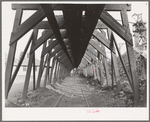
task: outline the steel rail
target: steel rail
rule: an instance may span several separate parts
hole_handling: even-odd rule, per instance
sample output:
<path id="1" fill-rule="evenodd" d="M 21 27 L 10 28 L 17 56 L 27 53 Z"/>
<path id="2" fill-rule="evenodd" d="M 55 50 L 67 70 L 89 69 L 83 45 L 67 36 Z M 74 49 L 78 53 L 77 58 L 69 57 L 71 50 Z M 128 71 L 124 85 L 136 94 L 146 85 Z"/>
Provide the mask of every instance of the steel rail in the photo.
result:
<path id="1" fill-rule="evenodd" d="M 57 107 L 58 104 L 64 95 L 62 94 L 56 103 L 54 107 Z"/>
<path id="2" fill-rule="evenodd" d="M 84 99 L 86 102 L 89 108 L 90 106 L 83 92 L 82 88 L 81 87 L 81 91 L 83 95 Z"/>

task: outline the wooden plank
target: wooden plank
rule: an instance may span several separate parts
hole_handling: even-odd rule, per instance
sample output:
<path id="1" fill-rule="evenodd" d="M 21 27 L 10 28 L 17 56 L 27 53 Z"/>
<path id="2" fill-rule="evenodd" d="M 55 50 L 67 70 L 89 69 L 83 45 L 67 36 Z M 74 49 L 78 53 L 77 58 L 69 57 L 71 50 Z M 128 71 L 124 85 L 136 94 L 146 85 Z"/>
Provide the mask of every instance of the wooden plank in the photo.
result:
<path id="1" fill-rule="evenodd" d="M 62 81 L 63 70 L 63 66 L 61 64 L 61 67 L 60 78 Z"/>
<path id="2" fill-rule="evenodd" d="M 90 41 L 89 44 L 91 44 L 96 50 L 99 51 L 103 56 L 106 57 L 106 55 L 103 50 L 101 49 L 99 45 L 101 45 L 95 41 L 94 41 L 92 39 Z M 102 44 L 101 44 L 102 45 Z"/>
<path id="3" fill-rule="evenodd" d="M 8 91 L 9 87 L 9 84 L 11 79 L 13 66 L 14 62 L 15 55 L 17 44 L 17 42 L 15 43 L 14 44 L 10 46 L 9 50 L 9 54 L 8 55 L 6 68 L 5 75 L 5 97 L 7 100 L 8 96 L 9 90 Z M 17 9 L 15 16 L 14 24 L 13 27 L 13 31 L 20 25 L 22 16 L 22 9 Z M 11 37 L 12 39 L 12 34 Z"/>
<path id="4" fill-rule="evenodd" d="M 8 94 L 9 92 L 16 77 L 22 63 L 27 51 L 32 40 L 33 33 L 32 33 L 26 46 L 23 52 L 23 54 L 22 54 L 18 63 L 16 66 L 16 68 L 11 78 L 11 82 L 9 83 Z"/>
<path id="5" fill-rule="evenodd" d="M 131 4 L 106 4 L 104 10 L 109 11 L 121 11 L 123 8 L 127 10 L 127 11 L 131 11 Z"/>
<path id="6" fill-rule="evenodd" d="M 61 63 L 59 63 L 59 67 L 57 77 L 58 81 L 62 80 L 61 79 L 60 77 L 61 69 Z"/>
<path id="7" fill-rule="evenodd" d="M 34 27 L 34 29 L 49 29 L 49 22 L 47 21 L 41 21 L 39 24 Z M 100 19 L 97 23 L 96 27 L 94 28 L 97 29 L 107 29 L 108 28 Z M 87 18 L 88 17 L 82 16 L 82 21 L 81 26 L 85 27 L 85 23 Z M 60 25 L 60 30 L 63 29 L 67 29 L 65 22 L 61 27 Z M 63 23 L 63 17 L 61 18 L 60 16 L 60 20 L 59 18 L 58 20 L 59 17 L 57 16 L 56 15 L 57 22 L 62 21 Z M 59 15 L 61 16 L 62 16 L 63 15 Z"/>
<path id="8" fill-rule="evenodd" d="M 65 53 L 72 64 L 72 61 L 66 47 L 64 43 L 59 30 L 59 26 L 56 19 L 54 14 L 53 11 L 52 6 L 50 5 L 43 5 L 45 4 L 41 5 L 43 10 L 44 10 L 45 13 L 48 19 L 50 26 L 52 29 L 57 39 Z"/>
<path id="9" fill-rule="evenodd" d="M 106 75 L 106 78 L 107 82 L 106 80 L 107 85 L 111 86 L 112 82 L 111 83 L 110 76 L 107 62 L 105 58 L 103 58 L 103 63 Z"/>
<path id="10" fill-rule="evenodd" d="M 28 64 L 28 68 L 27 69 L 25 81 L 23 90 L 22 99 L 24 100 L 26 97 L 28 89 L 29 81 L 32 67 L 33 54 L 31 55 L 30 55 Z"/>
<path id="11" fill-rule="evenodd" d="M 127 77 L 129 81 L 129 83 L 133 91 L 135 91 L 133 89 L 132 80 L 129 74 L 125 65 L 124 61 L 121 56 L 117 43 L 112 33 L 112 38 L 114 41 L 118 54 L 123 67 Z"/>
<path id="12" fill-rule="evenodd" d="M 33 59 L 32 63 L 33 67 L 33 90 L 35 90 L 35 76 L 36 78 L 35 73 L 35 52 L 33 52 Z M 38 29 L 34 29 L 33 34 L 33 43 L 32 48 L 34 46 L 35 42 L 37 39 L 38 33 Z"/>
<path id="13" fill-rule="evenodd" d="M 53 49 L 51 48 L 55 49 L 54 52 L 53 51 L 51 55 L 55 55 L 53 54 L 56 53 L 61 49 L 62 49 L 60 45 L 58 44 L 57 39 L 56 41 L 52 41 L 49 46 L 45 48 L 42 54 L 42 57 L 51 50 Z M 65 42 L 66 46 L 68 46 L 66 45 L 70 42 L 68 41 Z"/>
<path id="14" fill-rule="evenodd" d="M 100 19 L 112 30 L 120 36 L 120 37 L 131 45 L 133 46 L 133 42 L 130 40 L 132 40 L 132 36 L 131 33 L 127 32 L 127 29 L 125 28 L 112 17 L 107 11 L 103 10 L 100 16 Z"/>
<path id="15" fill-rule="evenodd" d="M 113 64 L 112 51 L 111 53 L 111 73 L 112 85 L 112 91 L 114 88 L 114 68 Z M 118 84 L 117 87 L 118 89 Z M 119 91 L 121 90 L 117 90 Z M 116 82 L 116 84 L 117 84 L 117 83 Z M 119 93 L 120 92 L 118 92 L 118 93 Z"/>
<path id="16" fill-rule="evenodd" d="M 93 63 L 85 57 L 82 58 L 85 59 L 87 61 L 91 64 Z"/>
<path id="17" fill-rule="evenodd" d="M 35 76 L 36 78 L 35 71 L 35 54 L 33 52 L 33 62 L 32 60 L 33 68 L 33 90 L 35 90 Z"/>
<path id="18" fill-rule="evenodd" d="M 40 66 L 38 76 L 36 89 L 37 88 L 41 87 L 40 86 L 41 78 L 43 72 L 43 68 L 44 64 L 43 66 L 44 58 L 43 56 L 40 61 Z M 43 47 L 42 52 L 46 46 L 46 41 L 43 45 Z"/>
<path id="19" fill-rule="evenodd" d="M 57 83 L 56 82 L 56 77 L 58 65 L 58 61 L 56 60 L 55 70 L 54 75 L 53 84 Z"/>
<path id="20" fill-rule="evenodd" d="M 95 64 L 95 65 L 97 77 L 97 78 L 100 82 L 100 75 L 98 67 L 98 63 Z"/>
<path id="21" fill-rule="evenodd" d="M 97 77 L 96 68 L 94 63 L 94 61 L 92 65 L 94 78 L 96 81 Z"/>
<path id="22" fill-rule="evenodd" d="M 33 28 L 35 29 L 49 29 L 49 22 L 47 21 L 42 21 Z M 94 28 L 97 29 L 107 29 L 108 28 L 100 19 L 97 23 L 96 27 Z M 89 18 L 83 15 L 82 17 L 82 21 L 81 26 L 85 27 L 85 25 L 86 19 L 87 19 Z M 57 22 L 62 21 L 63 23 L 64 19 L 62 15 L 60 15 L 58 16 L 57 14 L 56 17 Z M 67 27 L 65 23 L 61 26 L 60 25 L 60 29 L 67 29 Z"/>
<path id="23" fill-rule="evenodd" d="M 102 63 L 99 59 L 98 64 L 99 62 L 100 75 L 100 81 L 102 85 L 104 82 L 104 76 L 102 68 Z"/>
<path id="24" fill-rule="evenodd" d="M 61 64 L 62 63 L 66 68 L 68 63 L 69 66 L 70 64 L 69 60 L 64 58 L 65 59 L 60 60 Z M 66 65 L 65 66 L 65 64 L 66 64 Z"/>
<path id="25" fill-rule="evenodd" d="M 94 30 L 93 35 L 96 39 L 104 45 L 110 50 L 114 53 L 115 53 L 114 48 L 112 48 L 110 44 L 110 40 L 108 40 L 104 34 L 102 34 L 106 32 L 101 32 L 101 34 L 98 30 Z"/>
<path id="26" fill-rule="evenodd" d="M 50 53 L 46 56 L 48 56 L 47 65 L 45 74 L 44 85 L 42 86 L 46 87 L 47 82 L 48 78 L 49 67 L 50 63 Z"/>
<path id="27" fill-rule="evenodd" d="M 36 12 L 24 22 L 16 29 L 15 28 L 15 32 L 14 30 L 11 38 L 10 45 L 16 41 L 17 41 L 24 35 L 29 31 L 41 21 L 45 18 L 45 14 L 42 9 L 38 9 L 40 10 L 36 10 L 38 11 Z"/>
<path id="28" fill-rule="evenodd" d="M 61 79 L 63 79 L 64 72 L 64 68 L 62 64 L 62 70 L 61 75 Z"/>
<path id="29" fill-rule="evenodd" d="M 55 39 L 55 41 L 51 41 L 50 45 L 43 50 L 41 57 L 42 57 L 50 51 L 57 45 L 58 45 L 58 43 Z"/>
<path id="30" fill-rule="evenodd" d="M 60 67 L 60 63 L 58 63 L 58 65 L 56 75 L 56 81 L 59 81 L 59 77 L 58 74 L 59 76 Z"/>
<path id="31" fill-rule="evenodd" d="M 91 52 L 93 55 L 97 57 L 98 55 L 98 51 L 94 51 L 97 50 L 92 47 L 94 46 L 88 45 L 87 50 Z"/>
<path id="32" fill-rule="evenodd" d="M 107 85 L 111 86 L 111 82 L 112 83 L 110 78 L 109 71 L 108 67 L 107 60 L 104 56 L 102 59 L 105 71 L 106 75 L 106 78 L 107 82 L 106 80 Z M 104 45 L 101 44 L 101 48 L 105 54 L 106 56 L 106 53 Z"/>
<path id="33" fill-rule="evenodd" d="M 56 67 L 57 59 L 55 59 L 54 64 L 53 72 L 52 75 L 51 84 L 53 85 L 54 84 L 55 72 Z"/>
<path id="34" fill-rule="evenodd" d="M 33 48 L 30 53 L 34 52 L 35 50 L 45 42 L 53 35 L 53 31 L 50 29 L 46 29 L 43 33 L 41 37 L 37 40 L 34 47 Z"/>
<path id="35" fill-rule="evenodd" d="M 49 82 L 51 85 L 53 71 L 55 62 L 55 59 L 53 59 L 52 63 L 51 70 L 49 78 Z"/>
<path id="36" fill-rule="evenodd" d="M 54 35 L 53 30 L 49 27 L 51 26 L 47 26 L 50 28 L 48 29 L 46 29 L 44 34 L 38 39 L 36 44 L 35 45 L 35 46 L 31 52 L 33 52 L 35 50 L 41 45 L 48 39 L 52 36 Z M 59 20 L 57 20 L 59 28 L 61 28 L 64 24 L 64 19 L 58 17 L 57 19 Z M 65 30 L 64 29 L 64 31 L 65 31 Z"/>
<path id="37" fill-rule="evenodd" d="M 50 29 L 50 26 L 48 21 L 41 21 L 39 24 L 34 27 L 34 28 L 41 29 Z M 64 23 L 65 23 L 63 16 L 64 15 L 57 15 L 55 16 L 57 21 L 57 22 L 62 23 L 64 24 L 58 27 L 61 29 L 66 29 L 66 27 Z"/>
<path id="38" fill-rule="evenodd" d="M 34 53 L 32 53 L 31 55 L 30 53 L 28 64 L 26 75 L 25 80 L 23 91 L 22 98 L 24 100 L 26 98 L 28 90 L 29 82 L 31 73 L 32 65 L 34 57 Z M 36 40 L 38 32 L 37 28 L 36 30 L 33 31 L 33 39 L 31 47 L 30 51 L 34 45 L 34 43 Z"/>
<path id="39" fill-rule="evenodd" d="M 69 5 L 64 7 L 65 6 L 62 6 L 66 4 L 52 4 L 53 10 L 59 10 L 70 9 L 85 10 L 92 10 L 90 9 L 94 10 L 96 9 L 95 6 L 97 4 L 91 4 L 93 5 L 92 9 L 91 7 L 85 7 L 81 4 L 75 4 L 78 5 L 73 8 L 72 6 L 68 6 L 70 5 L 72 4 L 67 4 Z M 121 11 L 122 8 L 128 9 L 126 10 L 129 11 L 131 10 L 131 4 L 106 4 L 104 9 L 107 11 Z M 19 8 L 22 8 L 24 10 L 37 10 L 41 7 L 40 4 L 12 4 L 12 9 L 15 10 Z M 90 3 L 89 5 L 91 5 Z M 78 8 L 75 8 L 76 7 Z"/>
<path id="40" fill-rule="evenodd" d="M 86 54 L 94 61 L 97 62 L 97 60 L 95 56 L 93 55 L 91 54 L 93 53 L 89 53 L 91 52 L 87 50 L 85 53 Z"/>
<path id="41" fill-rule="evenodd" d="M 90 57 L 90 56 L 85 53 L 84 56 L 85 57 L 90 61 L 94 60 Z"/>
<path id="42" fill-rule="evenodd" d="M 83 57 L 82 62 L 87 65 L 89 64 L 88 61 L 86 61 Z"/>
<path id="43" fill-rule="evenodd" d="M 111 57 L 113 65 L 113 69 L 112 73 L 114 70 L 115 77 L 116 79 L 117 89 L 119 93 L 121 89 L 120 79 L 120 76 L 117 62 L 117 58 L 116 54 L 111 52 Z M 109 28 L 108 31 L 108 37 L 111 42 L 111 45 L 114 49 L 114 45 L 112 37 L 112 32 Z"/>
<path id="44" fill-rule="evenodd" d="M 63 53 L 64 54 L 63 50 L 59 50 L 61 51 L 58 51 L 57 55 L 53 56 L 56 58 L 60 57 Z"/>
<path id="45" fill-rule="evenodd" d="M 139 85 L 137 77 L 136 68 L 136 63 L 135 59 L 133 46 L 126 42 L 127 52 L 128 57 L 129 61 L 130 71 L 131 69 L 131 75 L 132 83 L 134 91 L 134 106 L 138 107 L 140 101 L 139 92 Z M 122 9 L 121 12 L 122 22 L 124 26 L 127 30 L 128 33 L 130 33 L 130 29 L 128 20 L 127 11 L 124 9 Z M 131 38 L 131 42 L 133 43 L 133 41 Z"/>

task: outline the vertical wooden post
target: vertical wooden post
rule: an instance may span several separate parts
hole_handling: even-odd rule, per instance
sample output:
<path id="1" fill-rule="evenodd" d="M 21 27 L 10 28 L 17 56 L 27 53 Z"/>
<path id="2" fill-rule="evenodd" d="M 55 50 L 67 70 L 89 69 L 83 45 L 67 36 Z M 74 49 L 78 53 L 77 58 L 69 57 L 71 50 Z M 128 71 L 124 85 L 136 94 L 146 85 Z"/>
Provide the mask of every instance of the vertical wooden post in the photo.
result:
<path id="1" fill-rule="evenodd" d="M 61 80 L 61 67 L 62 69 L 61 64 L 60 62 L 59 69 L 58 76 L 58 80 Z"/>
<path id="2" fill-rule="evenodd" d="M 56 77 L 57 67 L 58 61 L 56 59 L 55 64 L 55 65 L 53 77 L 53 84 L 55 84 Z"/>
<path id="3" fill-rule="evenodd" d="M 55 72 L 55 81 L 54 81 L 56 84 L 57 80 L 57 76 L 59 64 L 58 60 L 57 60 Z"/>
<path id="4" fill-rule="evenodd" d="M 26 46 L 23 52 L 22 56 L 21 56 L 16 68 L 12 76 L 11 81 L 9 84 L 8 92 L 8 94 L 10 90 L 16 77 L 22 63 L 28 49 L 31 42 L 33 35 L 33 31 Z"/>
<path id="5" fill-rule="evenodd" d="M 96 68 L 97 78 L 100 82 L 99 70 L 98 67 L 98 63 L 96 63 Z"/>
<path id="6" fill-rule="evenodd" d="M 33 90 L 35 90 L 35 76 L 36 78 L 35 73 L 35 52 L 33 52 L 33 62 L 32 60 L 33 66 Z"/>
<path id="7" fill-rule="evenodd" d="M 103 58 L 103 62 L 106 75 L 107 82 L 106 80 L 107 85 L 111 86 L 110 85 L 112 84 L 109 73 L 109 69 L 107 68 L 109 68 L 107 62 L 107 60 L 104 56 Z M 104 52 L 106 56 L 106 53 L 104 45 L 101 43 L 101 48 Z M 106 33 L 102 31 L 102 33 L 106 38 Z"/>
<path id="8" fill-rule="evenodd" d="M 114 69 L 113 64 L 112 51 L 111 53 L 111 73 L 112 85 L 112 90 L 114 87 Z"/>
<path id="9" fill-rule="evenodd" d="M 96 81 L 97 77 L 96 68 L 94 62 L 93 63 L 93 68 L 94 78 Z"/>
<path id="10" fill-rule="evenodd" d="M 33 90 L 35 90 L 35 76 L 36 78 L 35 73 L 35 51 L 31 53 L 33 53 L 33 58 L 32 62 L 33 68 Z M 34 29 L 33 34 L 33 48 L 35 44 L 35 42 L 37 39 L 38 33 L 38 29 Z"/>
<path id="11" fill-rule="evenodd" d="M 103 62 L 99 61 L 99 65 L 100 73 L 100 79 L 102 85 L 104 82 L 104 76 L 102 68 L 102 63 Z"/>
<path id="12" fill-rule="evenodd" d="M 46 87 L 47 82 L 48 78 L 48 74 L 50 61 L 50 53 L 46 56 L 48 57 L 46 70 L 45 75 L 44 83 L 44 87 Z"/>
<path id="13" fill-rule="evenodd" d="M 106 78 L 107 82 L 106 80 L 107 85 L 111 86 L 111 82 L 109 72 L 108 65 L 106 60 L 104 56 L 103 58 L 103 62 L 106 75 Z"/>
<path id="14" fill-rule="evenodd" d="M 6 69 L 5 74 L 5 99 L 9 98 L 8 97 L 8 89 L 12 74 L 12 72 L 14 61 L 17 44 L 17 41 L 15 42 L 14 43 L 10 45 L 9 52 L 8 56 Z M 21 23 L 22 13 L 22 9 L 17 9 L 16 12 L 15 18 L 14 22 L 13 31 L 14 32 L 20 24 Z M 12 34 L 11 37 L 12 39 Z M 11 38 L 10 41 L 11 43 Z"/>
<path id="15" fill-rule="evenodd" d="M 50 78 L 49 77 L 50 82 L 49 80 L 50 84 L 52 83 L 52 79 L 53 73 L 55 62 L 55 58 L 53 58 L 51 69 Z"/>
<path id="16" fill-rule="evenodd" d="M 128 57 L 129 61 L 129 64 L 131 72 L 131 78 L 133 83 L 134 93 L 134 102 L 135 106 L 138 106 L 139 104 L 139 84 L 137 79 L 136 68 L 135 60 L 134 51 L 132 45 L 130 45 L 130 44 L 126 42 L 127 52 Z M 122 22 L 124 27 L 126 28 L 127 32 L 130 32 L 129 24 L 128 19 L 127 13 L 126 9 L 122 9 L 121 12 Z M 133 41 L 131 38 L 131 43 L 133 43 Z"/>
<path id="17" fill-rule="evenodd" d="M 87 69 L 85 67 L 84 71 L 85 69 L 85 76 L 87 77 L 88 76 L 87 73 Z"/>
<path id="18" fill-rule="evenodd" d="M 59 81 L 59 75 L 60 67 L 60 63 L 58 62 L 57 70 L 56 75 L 56 81 Z"/>
<path id="19" fill-rule="evenodd" d="M 34 59 L 34 55 L 32 52 L 29 57 L 28 66 L 26 74 L 25 82 L 24 85 L 22 99 L 24 100 L 26 97 L 28 89 L 30 77 L 32 67 L 33 57 Z M 33 34 L 33 39 L 31 47 L 32 48 L 30 49 L 31 51 L 34 46 L 35 41 L 37 37 L 38 31 L 37 29 L 34 29 Z"/>
<path id="20" fill-rule="evenodd" d="M 116 54 L 114 54 L 111 50 L 111 55 L 112 63 L 113 67 L 112 72 L 114 71 L 115 77 L 116 79 L 117 89 L 119 93 L 121 89 L 120 79 L 119 70 L 118 71 L 117 59 Z M 112 38 L 112 32 L 109 28 L 108 30 L 108 37 L 111 43 L 111 47 L 113 50 L 114 46 L 114 40 Z"/>
<path id="21" fill-rule="evenodd" d="M 57 77 L 58 82 L 60 79 L 61 66 L 60 62 L 59 64 L 58 72 Z"/>
<path id="22" fill-rule="evenodd" d="M 62 68 L 61 79 L 63 79 L 64 73 L 64 66 L 62 66 Z"/>
<path id="23" fill-rule="evenodd" d="M 60 78 L 62 81 L 63 71 L 63 65 L 61 63 L 61 67 Z"/>
<path id="24" fill-rule="evenodd" d="M 39 88 L 40 86 L 41 78 L 43 71 L 43 67 L 44 57 L 45 56 L 41 57 L 40 64 L 39 73 L 38 73 L 37 86 L 36 88 Z M 47 43 L 46 41 L 43 45 L 43 47 L 42 52 L 43 52 L 46 47 L 46 43 Z M 40 54 L 42 55 L 42 53 Z"/>

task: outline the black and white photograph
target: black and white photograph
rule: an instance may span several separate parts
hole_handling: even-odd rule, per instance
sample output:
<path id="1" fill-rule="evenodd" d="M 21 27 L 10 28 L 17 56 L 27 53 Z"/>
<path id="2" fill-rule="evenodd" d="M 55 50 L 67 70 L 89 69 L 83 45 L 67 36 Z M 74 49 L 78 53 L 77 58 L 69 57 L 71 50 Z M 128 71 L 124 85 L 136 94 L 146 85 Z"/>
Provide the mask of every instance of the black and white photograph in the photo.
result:
<path id="1" fill-rule="evenodd" d="M 86 2 L 80 1 L 61 1 L 63 2 L 49 1 L 3 1 L 1 2 L 2 48 L 2 120 L 8 121 L 35 120 L 39 121 L 64 120 L 94 120 L 98 121 L 105 120 L 149 120 L 149 62 L 149 34 L 149 5 L 148 1 L 130 1 L 126 2 L 118 1 L 96 1 L 90 1 Z"/>

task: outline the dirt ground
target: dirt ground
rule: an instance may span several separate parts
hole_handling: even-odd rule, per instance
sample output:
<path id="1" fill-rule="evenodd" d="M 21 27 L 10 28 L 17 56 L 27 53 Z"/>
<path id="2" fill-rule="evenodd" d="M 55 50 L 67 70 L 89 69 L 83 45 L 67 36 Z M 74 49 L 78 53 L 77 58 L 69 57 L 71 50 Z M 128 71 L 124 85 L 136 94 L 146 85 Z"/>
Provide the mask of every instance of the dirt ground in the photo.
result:
<path id="1" fill-rule="evenodd" d="M 96 86 L 88 84 L 87 82 L 87 78 L 84 78 L 78 75 L 75 75 L 71 77 L 68 77 L 62 81 L 58 82 L 54 85 L 53 86 L 49 85 L 45 88 L 42 87 L 34 91 L 32 91 L 32 85 L 30 85 L 29 91 L 27 95 L 27 99 L 24 101 L 21 100 L 21 96 L 22 92 L 23 84 L 21 84 L 21 83 L 15 86 L 13 86 L 13 88 L 10 92 L 10 94 L 9 98 L 6 102 L 6 107 L 125 107 L 125 104 L 124 99 L 117 97 L 115 97 L 113 91 L 111 90 L 102 90 L 101 87 Z M 15 87 L 19 90 L 12 90 L 15 89 Z"/>

